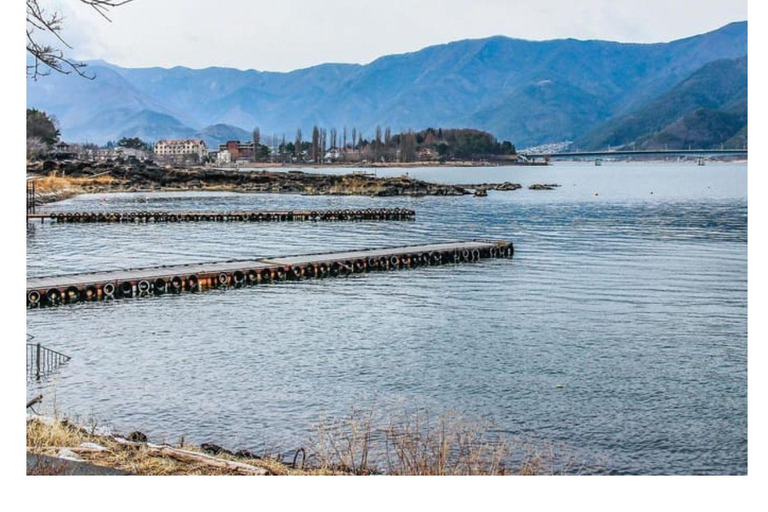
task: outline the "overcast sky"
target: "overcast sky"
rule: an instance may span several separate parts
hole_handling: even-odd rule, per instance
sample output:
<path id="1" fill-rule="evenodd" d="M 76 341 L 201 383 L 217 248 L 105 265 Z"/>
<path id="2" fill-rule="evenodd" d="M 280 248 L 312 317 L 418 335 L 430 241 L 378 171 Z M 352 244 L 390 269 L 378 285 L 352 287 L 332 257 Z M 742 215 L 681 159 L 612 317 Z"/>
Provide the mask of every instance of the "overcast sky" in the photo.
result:
<path id="1" fill-rule="evenodd" d="M 663 42 L 713 30 L 730 22 L 747 19 L 747 0 L 387 0 L 381 1 L 345 0 L 136 0 L 112 11 L 112 24 L 75 0 L 40 0 L 66 14 L 64 37 L 75 48 L 71 53 L 81 59 L 103 59 L 126 67 L 171 66 L 181 65 L 194 68 L 221 66 L 249 69 L 286 71 L 328 62 L 367 63 L 383 55 L 414 51 L 427 46 L 463 39 L 497 35 L 536 40 L 560 38 L 597 39 L 631 42 Z"/>

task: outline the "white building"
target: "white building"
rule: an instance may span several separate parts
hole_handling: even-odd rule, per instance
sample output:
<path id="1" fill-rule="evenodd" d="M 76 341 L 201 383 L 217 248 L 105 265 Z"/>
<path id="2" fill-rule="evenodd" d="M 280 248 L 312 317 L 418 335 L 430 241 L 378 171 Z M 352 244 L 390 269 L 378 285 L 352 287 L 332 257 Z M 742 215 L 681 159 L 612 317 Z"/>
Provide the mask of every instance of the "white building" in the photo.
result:
<path id="1" fill-rule="evenodd" d="M 227 150 L 219 150 L 217 156 L 217 163 L 222 164 L 228 164 L 232 162 L 231 153 Z"/>
<path id="2" fill-rule="evenodd" d="M 104 160 L 120 158 L 126 158 L 133 157 L 141 161 L 147 160 L 149 158 L 149 154 L 147 151 L 133 148 L 115 147 L 109 148 L 100 148 L 95 151 L 93 157 L 98 160 Z"/>
<path id="3" fill-rule="evenodd" d="M 155 153 L 158 157 L 168 159 L 181 160 L 192 158 L 199 162 L 204 160 L 208 154 L 208 149 L 205 143 L 202 139 L 164 139 L 157 142 L 155 146 Z"/>

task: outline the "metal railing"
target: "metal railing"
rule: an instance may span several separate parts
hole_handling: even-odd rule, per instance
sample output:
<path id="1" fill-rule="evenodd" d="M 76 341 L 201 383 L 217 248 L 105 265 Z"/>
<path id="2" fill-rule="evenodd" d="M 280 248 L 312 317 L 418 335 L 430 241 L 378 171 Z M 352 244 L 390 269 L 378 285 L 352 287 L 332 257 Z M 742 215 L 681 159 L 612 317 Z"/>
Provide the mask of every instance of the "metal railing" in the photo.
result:
<path id="1" fill-rule="evenodd" d="M 69 356 L 43 346 L 39 343 L 28 343 L 34 337 L 28 336 L 28 342 L 26 346 L 26 370 L 28 379 L 34 379 L 38 380 L 56 371 L 59 367 L 67 362 L 71 359 Z"/>
<path id="2" fill-rule="evenodd" d="M 33 179 L 31 180 L 27 180 L 27 199 L 26 201 L 27 215 L 36 213 L 36 189 L 35 180 Z"/>

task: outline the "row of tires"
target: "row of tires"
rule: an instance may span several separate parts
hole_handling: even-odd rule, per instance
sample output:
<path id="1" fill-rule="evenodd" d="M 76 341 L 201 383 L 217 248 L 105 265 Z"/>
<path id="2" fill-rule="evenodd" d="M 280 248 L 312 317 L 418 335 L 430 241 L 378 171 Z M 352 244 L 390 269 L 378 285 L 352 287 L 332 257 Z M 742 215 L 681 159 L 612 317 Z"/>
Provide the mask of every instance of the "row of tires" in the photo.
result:
<path id="1" fill-rule="evenodd" d="M 242 287 L 291 280 L 345 276 L 356 273 L 380 271 L 474 261 L 484 258 L 504 258 L 513 256 L 513 245 L 480 249 L 396 255 L 317 263 L 287 267 L 275 267 L 238 270 L 211 275 L 174 276 L 170 278 L 145 279 L 89 285 L 84 287 L 71 286 L 65 289 L 31 290 L 27 292 L 27 307 L 32 308 L 101 300 L 106 300 L 185 292 L 196 292 L 212 288 Z"/>
<path id="2" fill-rule="evenodd" d="M 73 223 L 144 222 L 181 222 L 212 221 L 225 222 L 230 221 L 271 222 L 300 221 L 345 220 L 401 220 L 414 218 L 415 214 L 414 210 L 394 209 L 387 209 L 381 210 L 368 209 L 364 210 L 334 210 L 303 212 L 240 212 L 206 213 L 143 212 L 124 212 L 120 213 L 86 212 L 54 213 L 49 216 L 58 222 Z"/>

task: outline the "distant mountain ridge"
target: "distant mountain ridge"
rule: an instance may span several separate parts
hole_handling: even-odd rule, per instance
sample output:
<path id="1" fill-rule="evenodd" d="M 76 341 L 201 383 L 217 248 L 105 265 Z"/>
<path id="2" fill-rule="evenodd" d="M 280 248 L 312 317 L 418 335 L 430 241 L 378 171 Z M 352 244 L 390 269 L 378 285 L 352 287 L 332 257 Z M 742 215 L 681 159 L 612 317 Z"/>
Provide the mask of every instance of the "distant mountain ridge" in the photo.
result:
<path id="1" fill-rule="evenodd" d="M 226 123 L 233 134 L 247 132 L 259 125 L 262 135 L 284 134 L 290 141 L 299 127 L 308 138 L 313 125 L 357 129 L 370 138 L 377 125 L 392 127 L 393 132 L 437 126 L 485 129 L 521 147 L 562 140 L 578 140 L 601 124 L 636 111 L 667 92 L 708 63 L 719 60 L 743 58 L 747 53 L 747 22 L 737 22 L 708 33 L 667 43 L 635 44 L 567 39 L 536 42 L 498 36 L 433 46 L 408 54 L 384 56 L 366 65 L 327 64 L 285 73 L 215 68 L 196 70 L 181 67 L 130 69 L 93 61 L 89 70 L 98 76 L 91 82 L 75 76 L 53 75 L 27 84 L 28 104 L 58 117 L 65 140 L 103 142 L 124 136 L 171 137 L 205 133 L 211 142 L 220 140 L 202 128 Z"/>
<path id="2" fill-rule="evenodd" d="M 585 149 L 598 149 L 624 146 L 631 144 L 638 149 L 680 149 L 690 147 L 705 149 L 721 145 L 740 149 L 746 142 L 747 108 L 747 56 L 737 59 L 723 59 L 706 64 L 667 92 L 638 109 L 599 125 L 576 141 L 576 145 Z"/>

